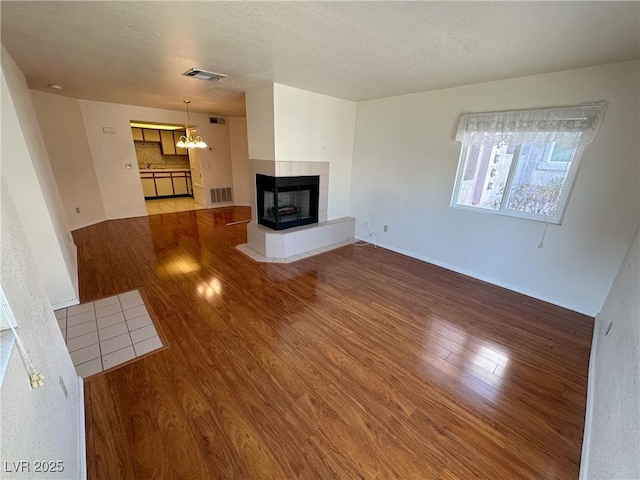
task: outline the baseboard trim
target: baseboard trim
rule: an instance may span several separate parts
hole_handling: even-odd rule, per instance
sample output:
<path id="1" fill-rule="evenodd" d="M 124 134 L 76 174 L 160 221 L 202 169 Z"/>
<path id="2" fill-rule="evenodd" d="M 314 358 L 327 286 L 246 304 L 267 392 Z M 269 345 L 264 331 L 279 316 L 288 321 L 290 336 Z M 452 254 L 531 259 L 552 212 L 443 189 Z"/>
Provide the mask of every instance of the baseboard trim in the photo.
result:
<path id="1" fill-rule="evenodd" d="M 588 373 L 587 398 L 583 439 L 580 468 L 579 476 L 579 480 L 587 480 L 588 474 L 592 424 L 595 383 L 595 365 L 596 349 L 598 344 L 599 334 L 599 322 L 597 316 L 596 318 L 593 331 Z"/>
<path id="2" fill-rule="evenodd" d="M 80 300 L 76 298 L 68 301 L 62 302 L 56 304 L 52 304 L 52 308 L 54 311 L 57 310 L 68 307 L 80 304 Z"/>
<path id="3" fill-rule="evenodd" d="M 383 243 L 377 243 L 378 246 L 440 267 L 480 280 L 539 300 L 592 317 L 596 316 L 598 312 L 586 309 L 581 306 L 533 291 L 511 284 L 462 268 L 421 255 Z M 357 240 L 368 241 L 364 237 L 356 237 Z"/>
<path id="4" fill-rule="evenodd" d="M 71 232 L 78 230 L 101 223 L 108 220 L 106 217 L 103 218 L 95 220 L 91 220 L 85 223 L 83 223 L 70 229 Z"/>
<path id="5" fill-rule="evenodd" d="M 145 213 L 131 216 L 121 216 L 115 217 L 103 218 L 99 220 L 93 221 L 84 225 L 73 228 L 71 231 L 72 232 L 79 230 L 102 223 L 112 220 L 117 220 L 131 218 L 146 217 L 147 215 L 146 210 Z"/>
<path id="6" fill-rule="evenodd" d="M 78 476 L 79 480 L 87 480 L 86 455 L 86 435 L 85 416 L 84 393 L 84 380 L 78 375 L 78 445 L 79 449 Z"/>

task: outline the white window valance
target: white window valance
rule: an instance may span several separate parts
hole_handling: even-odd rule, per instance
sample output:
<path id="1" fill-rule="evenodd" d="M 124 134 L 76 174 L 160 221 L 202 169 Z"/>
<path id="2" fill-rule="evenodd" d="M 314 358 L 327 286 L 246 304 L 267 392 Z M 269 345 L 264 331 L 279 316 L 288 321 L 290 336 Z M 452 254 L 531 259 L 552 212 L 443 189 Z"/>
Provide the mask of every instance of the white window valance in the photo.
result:
<path id="1" fill-rule="evenodd" d="M 575 148 L 580 141 L 589 143 L 596 137 L 606 106 L 606 102 L 597 102 L 575 106 L 528 110 L 481 113 L 466 113 L 462 115 L 456 137 L 465 147 L 474 144 L 481 144 L 485 146 L 492 146 L 500 144 L 515 146 L 531 141 L 535 142 L 539 146 L 543 146 L 552 142 L 556 142 L 560 148 Z"/>

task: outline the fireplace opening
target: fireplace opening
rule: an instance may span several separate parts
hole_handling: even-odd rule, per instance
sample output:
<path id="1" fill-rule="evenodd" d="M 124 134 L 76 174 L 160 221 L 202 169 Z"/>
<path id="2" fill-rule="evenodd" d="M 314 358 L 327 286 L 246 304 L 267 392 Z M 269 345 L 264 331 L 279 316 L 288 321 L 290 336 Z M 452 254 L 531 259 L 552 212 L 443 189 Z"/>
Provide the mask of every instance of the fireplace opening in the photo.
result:
<path id="1" fill-rule="evenodd" d="M 256 178 L 257 194 L 257 211 L 258 223 L 275 230 L 281 230 L 289 228 L 318 222 L 319 176 L 275 177 L 257 174 Z"/>

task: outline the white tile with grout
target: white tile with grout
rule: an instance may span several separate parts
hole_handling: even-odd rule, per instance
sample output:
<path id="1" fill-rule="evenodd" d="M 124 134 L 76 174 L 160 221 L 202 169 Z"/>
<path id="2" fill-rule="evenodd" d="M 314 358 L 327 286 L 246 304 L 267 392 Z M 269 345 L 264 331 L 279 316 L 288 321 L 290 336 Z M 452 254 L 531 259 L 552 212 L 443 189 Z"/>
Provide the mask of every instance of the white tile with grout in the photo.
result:
<path id="1" fill-rule="evenodd" d="M 164 347 L 138 289 L 125 293 L 55 311 L 55 315 L 78 375 L 85 378 Z"/>

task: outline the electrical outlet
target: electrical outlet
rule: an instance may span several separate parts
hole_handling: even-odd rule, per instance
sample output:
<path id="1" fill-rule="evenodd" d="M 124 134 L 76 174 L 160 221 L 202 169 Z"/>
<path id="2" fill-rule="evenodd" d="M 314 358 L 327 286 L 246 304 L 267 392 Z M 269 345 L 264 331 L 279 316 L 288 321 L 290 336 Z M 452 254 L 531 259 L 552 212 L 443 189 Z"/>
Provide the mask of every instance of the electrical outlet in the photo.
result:
<path id="1" fill-rule="evenodd" d="M 383 227 L 383 232 L 388 232 L 388 227 L 389 226 L 385 225 Z"/>

